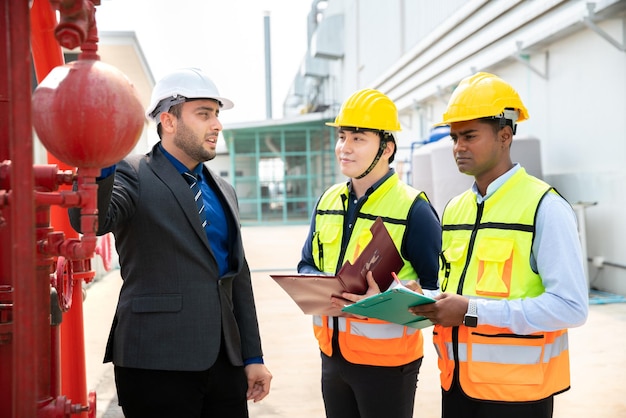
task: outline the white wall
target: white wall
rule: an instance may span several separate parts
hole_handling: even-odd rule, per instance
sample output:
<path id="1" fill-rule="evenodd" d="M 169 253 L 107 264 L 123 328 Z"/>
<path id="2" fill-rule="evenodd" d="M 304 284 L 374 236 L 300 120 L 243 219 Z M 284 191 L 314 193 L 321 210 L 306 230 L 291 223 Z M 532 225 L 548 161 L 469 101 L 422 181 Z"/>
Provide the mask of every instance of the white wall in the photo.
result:
<path id="1" fill-rule="evenodd" d="M 626 241 L 622 238 L 626 232 L 626 218 L 622 215 L 626 202 L 625 194 L 626 186 L 626 53 L 619 50 L 591 30 L 584 30 L 549 46 L 550 58 L 549 80 L 544 83 L 537 81 L 528 83 L 527 93 L 531 96 L 528 105 L 531 117 L 524 129 L 542 138 L 542 153 L 546 180 L 553 184 L 571 203 L 586 202 L 598 202 L 586 209 L 586 227 L 587 249 L 589 257 L 600 256 L 613 263 L 626 265 Z M 626 294 L 626 269 L 606 266 L 599 270 L 591 265 L 590 278 L 594 287 L 621 294 Z M 603 22 L 600 27 L 618 39 L 623 39 L 623 21 L 616 19 Z"/>
<path id="2" fill-rule="evenodd" d="M 369 0 L 329 0 L 328 13 L 344 13 L 344 59 L 329 62 L 330 73 L 324 86 L 337 104 L 358 88 L 373 87 L 389 94 L 399 106 L 404 131 L 398 135 L 400 147 L 410 148 L 411 142 L 423 140 L 432 124 L 439 121 L 451 92 L 460 79 L 477 70 L 493 72 L 505 79 L 517 89 L 530 113 L 530 120 L 519 125 L 518 136 L 539 137 L 543 178 L 556 187 L 571 203 L 595 202 L 585 210 L 587 249 L 589 257 L 602 256 L 610 264 L 598 269 L 590 265 L 591 284 L 600 289 L 626 295 L 626 258 L 626 218 L 622 214 L 626 199 L 626 54 L 583 23 L 588 14 L 586 0 L 538 2 L 507 0 L 496 2 L 473 0 L 460 3 L 426 2 L 416 6 L 408 0 L 391 0 L 383 3 Z M 626 42 L 626 0 L 597 0 L 594 22 L 624 49 Z M 415 12 L 417 6 L 422 14 L 413 22 L 443 20 L 426 33 L 415 30 L 407 11 Z M 528 61 L 526 66 L 514 58 L 518 40 Z M 399 160 L 412 159 L 399 154 Z M 545 75 L 540 77 L 533 69 Z"/>

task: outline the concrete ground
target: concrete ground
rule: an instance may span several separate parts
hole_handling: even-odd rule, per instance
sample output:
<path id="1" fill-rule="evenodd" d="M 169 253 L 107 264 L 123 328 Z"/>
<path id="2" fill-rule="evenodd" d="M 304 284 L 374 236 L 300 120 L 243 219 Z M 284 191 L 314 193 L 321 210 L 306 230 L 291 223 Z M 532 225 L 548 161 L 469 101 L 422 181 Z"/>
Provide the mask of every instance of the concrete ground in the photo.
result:
<path id="1" fill-rule="evenodd" d="M 261 402 L 249 405 L 251 418 L 286 417 L 316 418 L 325 416 L 320 389 L 320 363 L 319 352 L 312 332 L 311 321 L 269 276 L 271 272 L 283 273 L 295 271 L 308 226 L 280 226 L 276 227 L 243 227 L 244 244 L 252 274 L 266 364 L 274 376 L 270 395 Z M 600 305 L 591 305 L 589 319 L 583 327 L 570 330 L 571 377 L 572 389 L 555 398 L 555 418 L 601 418 L 626 417 L 626 348 L 626 302 Z M 121 282 L 118 270 L 113 270 L 88 288 L 84 307 L 86 362 L 88 389 L 97 391 L 97 418 L 119 418 L 124 416 L 117 404 L 111 364 L 102 364 L 104 349 Z M 431 329 L 425 329 L 425 358 L 420 372 L 415 404 L 415 417 L 435 418 L 440 416 L 440 392 L 436 356 L 431 342 Z"/>

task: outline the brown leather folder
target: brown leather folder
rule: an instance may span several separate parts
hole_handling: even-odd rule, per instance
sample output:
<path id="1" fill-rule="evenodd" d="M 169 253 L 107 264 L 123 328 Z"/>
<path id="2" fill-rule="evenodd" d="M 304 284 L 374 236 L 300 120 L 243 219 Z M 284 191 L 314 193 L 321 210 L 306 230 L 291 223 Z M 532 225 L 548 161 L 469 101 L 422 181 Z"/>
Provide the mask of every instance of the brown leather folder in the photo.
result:
<path id="1" fill-rule="evenodd" d="M 344 316 L 340 309 L 333 307 L 330 302 L 331 296 L 341 297 L 342 292 L 364 294 L 367 290 L 366 272 L 371 271 L 381 291 L 387 290 L 394 279 L 391 273 L 398 273 L 403 266 L 404 262 L 385 226 L 381 219 L 377 218 L 370 230 L 372 234 L 371 240 L 356 259 L 353 264 L 347 261 L 335 276 L 300 274 L 283 275 L 277 274 L 270 275 L 297 304 L 305 314 L 310 314 L 336 316 Z"/>
<path id="2" fill-rule="evenodd" d="M 331 296 L 341 297 L 341 293 L 346 290 L 337 276 L 311 275 L 300 275 L 296 274 L 294 275 L 270 275 L 296 303 L 305 314 L 317 315 L 340 316 L 345 316 L 346 314 L 342 312 L 340 308 L 335 308 L 330 301 Z M 346 301 L 347 304 L 352 302 Z"/>

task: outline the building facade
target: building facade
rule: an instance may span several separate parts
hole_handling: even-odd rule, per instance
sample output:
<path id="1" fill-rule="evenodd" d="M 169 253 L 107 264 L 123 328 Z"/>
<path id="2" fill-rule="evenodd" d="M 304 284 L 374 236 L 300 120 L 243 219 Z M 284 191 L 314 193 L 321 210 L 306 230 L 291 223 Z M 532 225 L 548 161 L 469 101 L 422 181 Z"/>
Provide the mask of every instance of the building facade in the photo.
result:
<path id="1" fill-rule="evenodd" d="M 396 167 L 403 178 L 419 188 L 424 177 L 414 179 L 413 152 L 425 142 L 434 123 L 439 122 L 451 93 L 461 79 L 477 71 L 493 72 L 509 82 L 519 91 L 531 118 L 518 126 L 518 135 L 538 138 L 542 177 L 557 188 L 577 209 L 581 236 L 589 265 L 589 287 L 626 295 L 626 242 L 620 238 L 626 234 L 626 219 L 622 214 L 626 201 L 625 187 L 626 177 L 626 81 L 626 0 L 550 0 L 540 1 L 506 0 L 491 1 L 483 0 L 390 0 L 383 3 L 373 0 L 314 0 L 308 18 L 309 48 L 284 104 L 285 116 L 319 112 L 334 117 L 343 101 L 355 90 L 368 87 L 381 90 L 397 103 L 401 117 L 402 131 L 398 135 L 399 146 Z"/>

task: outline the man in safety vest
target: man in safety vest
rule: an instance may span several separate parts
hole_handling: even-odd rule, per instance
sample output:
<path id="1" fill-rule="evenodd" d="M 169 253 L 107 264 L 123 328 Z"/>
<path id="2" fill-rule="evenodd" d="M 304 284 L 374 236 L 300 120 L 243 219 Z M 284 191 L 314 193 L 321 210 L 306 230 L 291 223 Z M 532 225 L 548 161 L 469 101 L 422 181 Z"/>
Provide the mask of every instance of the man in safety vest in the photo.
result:
<path id="1" fill-rule="evenodd" d="M 370 228 L 378 216 L 382 219 L 405 263 L 397 275 L 404 282 L 418 281 L 424 289 L 437 290 L 438 253 L 440 249 L 441 229 L 437 215 L 424 193 L 414 189 L 402 182 L 389 164 L 393 161 L 396 150 L 394 134 L 400 127 L 396 106 L 387 96 L 376 90 L 365 89 L 356 92 L 344 103 L 334 122 L 326 124 L 337 128 L 336 156 L 342 172 L 349 179 L 326 190 L 320 198 L 313 213 L 310 230 L 302 251 L 302 258 L 298 266 L 299 273 L 335 274 L 346 261 L 353 262 L 371 238 Z M 378 320 L 341 317 L 313 316 L 314 332 L 320 346 L 322 361 L 322 390 L 327 418 L 378 418 L 383 417 L 412 418 L 417 378 L 423 355 L 423 336 L 419 330 Z M 368 280 L 378 291 L 370 271 Z"/>
<path id="2" fill-rule="evenodd" d="M 570 205 L 551 186 L 527 173 L 524 168 L 511 160 L 510 150 L 517 123 L 528 119 L 528 113 L 517 92 L 507 83 L 495 75 L 481 72 L 462 80 L 450 100 L 442 123 L 450 125 L 454 157 L 460 172 L 473 176 L 475 181 L 471 189 L 450 200 L 442 216 L 442 253 L 439 278 L 442 293 L 434 304 L 411 308 L 412 313 L 426 316 L 436 324 L 433 331 L 442 388 L 442 417 L 447 418 L 553 417 L 553 395 L 570 389 L 567 328 L 579 326 L 585 322 L 588 311 L 588 293 L 575 215 Z"/>

